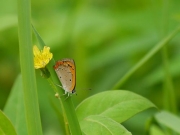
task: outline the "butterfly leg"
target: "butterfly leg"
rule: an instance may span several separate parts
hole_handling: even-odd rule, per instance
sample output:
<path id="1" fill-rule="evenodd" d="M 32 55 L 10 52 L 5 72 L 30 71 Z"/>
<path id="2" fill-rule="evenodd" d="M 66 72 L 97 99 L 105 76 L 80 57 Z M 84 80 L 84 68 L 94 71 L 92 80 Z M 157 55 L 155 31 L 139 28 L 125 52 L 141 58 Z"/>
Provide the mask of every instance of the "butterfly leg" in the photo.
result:
<path id="1" fill-rule="evenodd" d="M 66 95 L 67 93 L 67 91 L 64 91 L 66 92 L 62 95 Z"/>

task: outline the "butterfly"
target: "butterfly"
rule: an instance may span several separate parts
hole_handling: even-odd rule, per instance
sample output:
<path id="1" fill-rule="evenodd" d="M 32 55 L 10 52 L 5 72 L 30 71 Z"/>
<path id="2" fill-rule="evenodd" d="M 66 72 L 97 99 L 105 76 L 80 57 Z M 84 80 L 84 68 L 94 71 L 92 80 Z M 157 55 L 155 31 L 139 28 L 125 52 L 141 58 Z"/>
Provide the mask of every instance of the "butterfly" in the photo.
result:
<path id="1" fill-rule="evenodd" d="M 55 65 L 53 66 L 56 73 L 62 85 L 63 86 L 59 86 L 61 87 L 65 90 L 65 94 L 68 94 L 68 98 L 70 94 L 72 94 L 76 93 L 75 89 L 76 83 L 76 70 L 75 63 L 73 59 L 65 58 L 64 59 L 57 61 Z"/>

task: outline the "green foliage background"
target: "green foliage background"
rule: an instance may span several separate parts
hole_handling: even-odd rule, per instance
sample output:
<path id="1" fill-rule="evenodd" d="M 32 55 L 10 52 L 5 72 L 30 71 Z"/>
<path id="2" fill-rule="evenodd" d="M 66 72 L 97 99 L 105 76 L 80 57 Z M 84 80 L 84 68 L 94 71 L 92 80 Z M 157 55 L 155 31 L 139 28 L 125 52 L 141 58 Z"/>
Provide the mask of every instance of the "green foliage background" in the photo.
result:
<path id="1" fill-rule="evenodd" d="M 84 99 L 89 96 L 99 92 L 111 89 L 120 78 L 133 66 L 158 42 L 165 36 L 179 25 L 180 21 L 180 0 L 175 0 L 171 1 L 165 0 L 130 0 L 92 0 L 80 1 L 63 0 L 59 1 L 55 0 L 40 0 L 38 1 L 32 0 L 32 22 L 44 40 L 47 46 L 50 46 L 55 60 L 57 60 L 68 57 L 74 59 L 76 63 L 77 73 L 77 96 L 73 96 L 75 107 Z M 11 88 L 15 79 L 20 72 L 19 59 L 17 20 L 17 8 L 16 1 L 11 0 L 1 1 L 0 8 L 0 95 L 0 109 L 3 109 Z M 161 109 L 166 107 L 163 100 L 163 91 L 166 87 L 163 82 L 164 78 L 163 65 L 161 52 L 159 52 L 136 72 L 121 88 L 132 91 L 150 99 L 156 105 Z M 42 79 L 38 70 L 37 73 L 38 94 L 39 98 L 43 129 L 45 135 L 54 134 L 58 134 L 61 130 L 56 113 L 55 113 L 51 103 L 54 94 L 46 80 Z M 180 41 L 179 39 L 180 33 L 167 45 L 170 72 L 173 79 L 173 83 L 177 98 L 179 97 L 180 77 Z M 133 134 L 144 134 L 143 129 L 151 111 L 146 111 L 133 118 L 124 124 Z M 38 43 L 34 35 L 34 44 Z M 91 91 L 85 90 L 89 88 L 93 89 Z"/>

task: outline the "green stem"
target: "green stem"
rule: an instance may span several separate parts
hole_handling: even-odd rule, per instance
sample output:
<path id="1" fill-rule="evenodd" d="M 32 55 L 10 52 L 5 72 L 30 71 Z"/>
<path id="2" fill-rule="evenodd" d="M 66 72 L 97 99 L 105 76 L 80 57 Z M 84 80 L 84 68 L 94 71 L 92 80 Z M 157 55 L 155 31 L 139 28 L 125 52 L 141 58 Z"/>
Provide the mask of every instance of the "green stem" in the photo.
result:
<path id="1" fill-rule="evenodd" d="M 27 125 L 28 133 L 30 135 L 42 135 L 42 131 L 41 124 L 39 109 L 38 102 L 37 90 L 36 83 L 35 75 L 33 58 L 32 45 L 31 25 L 31 5 L 30 0 L 18 0 L 18 17 L 19 37 L 19 41 L 20 57 L 20 61 L 21 69 L 23 84 L 23 90 L 25 106 L 25 112 Z"/>
<path id="2" fill-rule="evenodd" d="M 166 109 L 174 113 L 177 113 L 177 104 L 176 100 L 175 91 L 173 85 L 172 79 L 170 74 L 169 65 L 168 57 L 167 48 L 164 48 L 163 46 L 162 53 L 163 63 L 165 75 L 164 82 L 164 105 L 165 109 Z"/>
<path id="3" fill-rule="evenodd" d="M 112 89 L 117 89 L 121 87 L 129 78 L 134 72 L 138 69 L 146 62 L 156 53 L 164 46 L 180 31 L 180 27 L 179 27 L 176 29 L 170 34 L 161 41 L 150 50 L 140 61 L 125 74 L 122 78 L 123 79 L 121 79 L 116 83 Z"/>
<path id="4" fill-rule="evenodd" d="M 55 95 L 56 98 L 58 98 L 61 108 L 62 112 L 65 125 L 65 127 L 66 135 L 69 135 L 70 134 L 69 131 L 68 125 L 69 127 L 69 125 L 65 123 L 68 123 L 66 114 L 65 113 L 62 101 L 61 101 L 58 90 L 54 83 L 53 84 L 52 78 L 49 78 L 47 79 L 49 83 L 52 87 L 55 93 L 58 94 L 57 96 Z"/>
<path id="5" fill-rule="evenodd" d="M 169 65 L 168 54 L 167 46 L 164 46 L 161 51 L 162 52 L 162 56 L 164 71 L 165 76 L 164 81 L 164 108 L 172 112 L 177 113 L 177 104 L 176 100 L 175 91 L 173 87 L 173 83 L 170 73 Z M 162 26 L 163 26 L 161 31 L 162 31 L 161 35 L 164 36 L 165 33 L 167 33 L 168 24 L 169 20 L 168 22 L 169 15 L 170 9 L 169 11 L 170 1 L 168 0 L 164 0 L 163 5 L 163 13 Z"/>

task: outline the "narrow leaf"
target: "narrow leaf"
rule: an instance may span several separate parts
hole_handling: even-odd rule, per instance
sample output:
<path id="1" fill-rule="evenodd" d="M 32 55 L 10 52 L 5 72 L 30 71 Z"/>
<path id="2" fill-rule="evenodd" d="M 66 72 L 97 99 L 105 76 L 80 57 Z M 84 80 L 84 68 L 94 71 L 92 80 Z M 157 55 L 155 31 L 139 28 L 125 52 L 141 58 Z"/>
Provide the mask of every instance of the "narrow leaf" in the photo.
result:
<path id="1" fill-rule="evenodd" d="M 93 115 L 91 116 L 90 116 L 86 118 L 82 121 L 80 122 L 81 128 L 84 134 L 89 135 L 131 135 L 131 133 L 125 129 L 122 125 L 113 120 L 109 118 L 98 115 Z"/>
<path id="2" fill-rule="evenodd" d="M 103 116 L 108 117 L 120 123 L 128 119 L 134 115 L 142 111 L 151 107 L 155 107 L 155 105 L 145 98 L 143 97 L 128 91 L 119 90 L 116 90 L 112 91 L 108 91 L 97 94 L 86 99 L 81 103 L 78 105 L 76 109 L 77 115 L 80 121 L 91 115 L 99 115 Z"/>
<path id="3" fill-rule="evenodd" d="M 22 79 L 21 75 L 19 75 L 16 80 L 14 85 L 12 89 L 9 97 L 4 109 L 5 114 L 7 115 L 12 122 L 15 127 L 16 131 L 17 131 L 18 135 L 26 135 L 27 133 L 27 129 L 25 117 L 25 112 L 24 105 L 23 94 L 22 83 Z"/>
<path id="4" fill-rule="evenodd" d="M 161 111 L 163 112 L 157 113 L 155 116 L 155 120 L 156 118 L 157 122 L 165 126 L 166 126 L 171 129 L 180 134 L 180 118 L 176 116 L 175 115 L 165 111 Z"/>
<path id="5" fill-rule="evenodd" d="M 18 10 L 18 30 L 19 44 L 20 64 L 23 83 L 23 92 L 25 107 L 25 112 L 27 127 L 28 135 L 42 135 L 41 119 L 40 118 L 39 105 L 38 101 L 37 88 L 35 75 L 34 64 L 33 49 L 32 45 L 32 41 L 31 14 L 31 0 L 17 0 Z"/>
<path id="6" fill-rule="evenodd" d="M 35 35 L 40 45 L 39 46 L 42 50 L 43 46 L 45 46 L 45 44 L 40 35 L 37 31 L 33 25 L 32 24 L 32 28 Z"/>
<path id="7" fill-rule="evenodd" d="M 10 121 L 0 109 L 0 135 L 17 135 L 15 130 L 11 122 Z"/>

